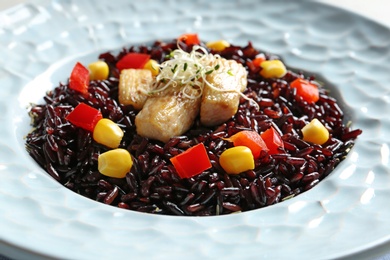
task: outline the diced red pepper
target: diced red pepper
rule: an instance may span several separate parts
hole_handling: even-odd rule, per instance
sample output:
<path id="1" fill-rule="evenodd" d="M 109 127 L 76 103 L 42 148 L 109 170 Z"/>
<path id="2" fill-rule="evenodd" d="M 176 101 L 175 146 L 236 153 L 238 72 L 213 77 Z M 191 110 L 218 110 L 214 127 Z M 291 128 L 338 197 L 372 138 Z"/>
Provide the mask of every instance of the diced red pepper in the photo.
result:
<path id="1" fill-rule="evenodd" d="M 246 64 L 248 67 L 249 71 L 257 73 L 259 73 L 261 67 L 261 63 L 266 60 L 265 56 L 261 55 L 259 55 L 252 60 L 248 60 L 246 63 Z"/>
<path id="2" fill-rule="evenodd" d="M 188 149 L 182 153 L 175 156 L 170 159 L 176 170 L 180 178 L 190 178 L 199 174 L 208 169 L 212 166 L 203 143 L 200 143 Z"/>
<path id="3" fill-rule="evenodd" d="M 177 40 L 186 44 L 187 45 L 198 45 L 200 44 L 200 40 L 199 39 L 198 34 L 186 33 L 188 34 L 183 34 L 180 36 L 179 36 Z"/>
<path id="4" fill-rule="evenodd" d="M 88 89 L 90 78 L 89 74 L 89 70 L 81 64 L 82 63 L 77 62 L 72 71 L 70 76 L 69 83 L 69 88 L 70 88 L 83 94 L 84 94 L 88 93 Z"/>
<path id="5" fill-rule="evenodd" d="M 66 119 L 74 125 L 78 127 L 80 127 L 88 131 L 93 132 L 94 129 L 97 123 L 101 118 L 102 120 L 102 115 L 100 111 L 92 107 L 87 105 L 84 103 L 79 103 L 74 109 L 73 111 L 66 116 Z"/>
<path id="6" fill-rule="evenodd" d="M 272 155 L 272 154 L 276 154 L 281 153 L 284 151 L 279 148 L 284 148 L 284 144 L 282 139 L 278 132 L 272 127 L 271 127 L 264 132 L 261 135 L 262 138 L 269 150 L 268 153 Z"/>
<path id="7" fill-rule="evenodd" d="M 254 131 L 245 130 L 240 132 L 239 132 L 230 137 L 225 139 L 226 140 L 233 142 L 234 147 L 235 146 L 244 146 L 248 147 L 251 151 L 255 160 L 260 157 L 260 154 L 262 150 L 268 151 L 269 150 L 265 143 L 261 137 L 258 133 Z"/>
<path id="8" fill-rule="evenodd" d="M 260 64 L 267 59 L 264 58 L 266 57 L 259 56 L 252 60 L 252 64 L 257 67 L 260 67 Z"/>
<path id="9" fill-rule="evenodd" d="M 297 89 L 297 95 L 302 97 L 306 102 L 310 103 L 314 103 L 318 101 L 319 99 L 319 91 L 317 85 L 313 84 L 306 80 L 301 78 L 297 78 L 292 82 L 290 84 L 291 87 Z"/>
<path id="10" fill-rule="evenodd" d="M 124 69 L 143 69 L 146 63 L 150 60 L 150 56 L 149 54 L 139 53 L 128 53 L 117 62 L 116 66 L 119 71 L 123 70 Z"/>

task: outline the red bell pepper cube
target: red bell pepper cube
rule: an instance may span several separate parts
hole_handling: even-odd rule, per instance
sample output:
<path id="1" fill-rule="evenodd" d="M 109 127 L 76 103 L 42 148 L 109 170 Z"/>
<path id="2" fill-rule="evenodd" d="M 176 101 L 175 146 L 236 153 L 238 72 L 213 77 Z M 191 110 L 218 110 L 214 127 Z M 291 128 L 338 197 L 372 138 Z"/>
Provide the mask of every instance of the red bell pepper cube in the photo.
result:
<path id="1" fill-rule="evenodd" d="M 88 92 L 89 80 L 90 82 L 89 70 L 81 64 L 82 63 L 77 62 L 72 71 L 70 76 L 69 83 L 69 88 L 70 88 L 83 94 L 87 94 Z"/>
<path id="2" fill-rule="evenodd" d="M 186 44 L 187 45 L 198 45 L 200 44 L 200 40 L 199 39 L 198 34 L 191 33 L 187 33 L 185 34 L 181 34 L 183 35 L 179 36 L 177 40 Z"/>
<path id="3" fill-rule="evenodd" d="M 266 145 L 269 150 L 268 153 L 272 155 L 273 154 L 278 154 L 283 152 L 283 150 L 279 148 L 284 148 L 284 144 L 282 139 L 278 132 L 272 127 L 271 127 L 261 134 L 261 136 Z"/>
<path id="4" fill-rule="evenodd" d="M 234 147 L 235 146 L 244 146 L 248 147 L 251 151 L 255 160 L 260 157 L 260 154 L 262 150 L 268 151 L 269 150 L 266 144 L 258 133 L 255 131 L 244 130 L 237 133 L 230 137 L 225 139 L 226 140 L 233 142 Z"/>
<path id="5" fill-rule="evenodd" d="M 150 56 L 149 54 L 139 53 L 128 53 L 119 60 L 116 65 L 117 69 L 120 71 L 124 69 L 143 69 L 146 63 L 150 60 Z"/>
<path id="6" fill-rule="evenodd" d="M 252 64 L 257 67 L 260 67 L 261 63 L 266 60 L 266 58 L 261 56 L 259 56 L 252 60 Z"/>
<path id="7" fill-rule="evenodd" d="M 297 89 L 297 95 L 303 98 L 306 102 L 310 103 L 314 103 L 318 101 L 319 99 L 319 91 L 317 85 L 314 84 L 304 79 L 298 78 L 292 82 L 291 81 L 290 86 Z"/>
<path id="8" fill-rule="evenodd" d="M 102 115 L 100 111 L 84 103 L 79 103 L 74 109 L 73 111 L 69 113 L 66 117 L 66 119 L 74 125 L 78 127 L 80 127 L 88 131 L 93 132 L 94 129 L 97 123 L 101 118 L 102 120 Z"/>
<path id="9" fill-rule="evenodd" d="M 208 169 L 212 167 L 211 163 L 207 154 L 207 152 L 203 143 L 200 143 L 188 149 L 182 153 L 175 156 L 170 159 L 178 174 L 180 178 L 190 178 L 199 174 Z"/>

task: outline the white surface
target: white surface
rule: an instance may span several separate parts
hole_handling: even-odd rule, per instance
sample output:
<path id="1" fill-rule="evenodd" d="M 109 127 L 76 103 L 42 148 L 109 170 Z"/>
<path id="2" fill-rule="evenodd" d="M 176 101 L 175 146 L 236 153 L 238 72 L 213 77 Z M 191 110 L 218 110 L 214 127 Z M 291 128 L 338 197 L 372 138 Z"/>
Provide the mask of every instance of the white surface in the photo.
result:
<path id="1" fill-rule="evenodd" d="M 349 11 L 354 12 L 361 15 L 390 27 L 390 17 L 389 13 L 390 9 L 390 1 L 384 0 L 318 0 L 318 2 L 326 3 L 327 4 L 342 8 Z M 3 10 L 25 2 L 27 0 L 0 0 L 0 10 Z"/>
<path id="2" fill-rule="evenodd" d="M 360 34 L 351 36 L 347 27 L 333 27 L 327 36 L 333 40 L 326 44 L 321 41 L 322 31 L 313 26 L 305 27 L 311 39 L 302 38 L 286 40 L 289 44 L 296 45 L 299 51 L 305 50 L 299 46 L 319 47 L 301 56 L 290 52 L 286 46 L 275 39 L 259 43 L 260 46 L 282 54 L 290 65 L 313 70 L 310 58 L 314 57 L 315 64 L 321 63 L 324 75 L 332 75 L 337 82 L 352 82 L 352 93 L 348 92 L 347 104 L 355 111 L 362 113 L 362 117 L 353 121 L 366 128 L 371 137 L 366 135 L 361 138 L 366 144 L 357 145 L 354 156 L 350 156 L 337 172 L 313 190 L 281 205 L 271 207 L 260 214 L 238 214 L 234 216 L 216 218 L 191 219 L 160 217 L 131 213 L 127 214 L 112 208 L 98 206 L 66 191 L 46 177 L 25 158 L 13 157 L 23 149 L 14 151 L 6 144 L 7 150 L 2 150 L 0 193 L 0 198 L 11 200 L 13 206 L 23 204 L 24 208 L 14 207 L 12 212 L 0 208 L 0 213 L 7 218 L 0 226 L 3 232 L 9 230 L 14 233 L 3 235 L 0 231 L 0 237 L 24 247 L 47 253 L 54 256 L 63 256 L 67 253 L 78 257 L 83 256 L 76 251 L 86 250 L 91 254 L 85 258 L 106 257 L 115 252 L 119 256 L 127 256 L 123 246 L 134 251 L 137 257 L 141 254 L 159 256 L 158 252 L 150 252 L 148 246 L 158 246 L 166 243 L 176 245 L 168 249 L 178 257 L 189 254 L 200 257 L 218 257 L 218 245 L 229 252 L 231 257 L 237 257 L 242 250 L 248 249 L 253 253 L 262 248 L 256 255 L 264 258 L 268 256 L 291 256 L 286 253 L 301 253 L 302 258 L 338 256 L 371 247 L 368 241 L 372 241 L 376 244 L 386 240 L 390 232 L 388 209 L 379 210 L 386 206 L 389 193 L 388 142 L 384 127 L 389 125 L 386 118 L 381 117 L 381 109 L 388 109 L 388 86 L 382 84 L 390 81 L 385 72 L 390 70 L 388 56 L 382 57 L 377 49 L 389 53 L 389 42 L 381 35 L 388 35 L 381 27 L 371 31 L 370 25 L 357 28 L 355 23 L 350 24 Z M 50 48 L 51 38 L 43 34 L 59 24 L 42 25 L 43 31 L 32 32 L 35 38 L 22 39 L 30 43 L 25 46 L 16 42 L 14 48 L 22 47 L 21 53 L 36 48 L 43 52 L 30 57 L 30 64 L 13 60 L 3 74 L 18 76 L 12 83 L 21 86 L 32 79 L 51 63 L 75 54 L 82 59 L 89 59 L 91 55 L 82 54 L 90 51 L 88 44 L 95 44 L 95 53 L 98 48 L 117 47 L 127 40 L 121 36 L 113 35 L 111 41 L 105 42 L 101 35 L 93 34 L 94 39 L 79 39 L 76 46 L 71 40 L 85 32 L 72 26 L 79 23 L 82 29 L 86 18 L 95 19 L 103 23 L 107 18 L 84 15 L 81 11 L 86 11 L 87 4 L 75 4 L 72 10 L 66 13 L 63 25 L 73 32 L 64 38 L 63 49 Z M 389 10 L 390 4 L 383 1 L 370 1 L 370 5 L 366 6 L 367 1 L 339 1 L 333 3 L 369 15 L 385 18 L 384 10 Z M 16 108 L 8 101 L 15 98 L 11 92 L 4 91 L 0 93 L 1 108 L 9 115 L 23 114 L 23 107 Z M 386 253 L 387 245 L 369 250 L 351 258 L 372 258 Z M 287 243 L 284 254 L 280 249 L 272 253 L 268 251 L 272 244 L 266 244 L 278 240 Z M 172 37 L 177 36 L 180 30 L 191 28 L 184 22 L 166 33 Z M 61 74 L 55 69 L 50 73 L 42 76 L 49 84 Z M 47 237 L 37 237 L 36 228 L 53 227 Z M 2 128 L 1 146 L 9 142 L 3 137 L 13 137 L 13 131 Z M 27 126 L 17 122 L 6 121 L 17 128 L 16 135 L 20 136 Z M 167 28 L 162 27 L 155 33 L 145 32 L 145 38 L 162 35 Z M 26 91 L 20 104 L 34 99 L 32 91 Z M 205 30 L 201 25 L 198 29 L 206 36 L 215 38 L 215 32 Z M 12 34 L 22 38 L 24 28 L 17 26 Z M 322 235 L 324 248 L 311 248 Z M 349 170 L 359 168 L 362 175 L 349 175 Z M 337 54 L 343 58 L 336 69 L 332 63 L 337 59 Z M 370 94 L 359 82 L 373 85 Z M 17 170 L 18 178 L 6 171 L 7 167 Z M 276 31 L 281 30 L 278 24 L 265 25 Z M 184 230 L 174 230 L 175 236 L 171 236 L 169 227 L 178 227 Z M 352 49 L 346 48 L 344 38 L 356 40 L 349 42 Z M 102 254 L 101 239 L 109 245 Z M 233 32 L 225 32 L 233 40 L 238 40 Z M 123 237 L 129 227 L 134 236 Z M 63 63 L 67 66 L 76 57 L 71 57 Z M 238 19 L 238 28 L 242 21 L 232 13 L 231 19 Z M 121 249 L 109 247 L 113 244 L 123 245 Z M 25 57 L 11 53 L 17 58 L 24 62 Z M 171 8 L 166 11 L 173 11 L 173 15 L 183 15 Z M 91 241 L 78 241 L 87 235 Z M 162 254 L 169 254 L 166 248 L 160 248 Z M 127 19 L 128 29 L 135 25 Z M 363 75 L 355 74 L 356 70 L 368 73 Z M 37 199 L 43 199 L 46 205 L 40 205 Z M 144 233 L 153 233 L 155 241 Z M 236 233 L 244 230 L 238 241 Z M 32 83 L 38 94 L 43 92 Z M 42 11 L 41 19 L 49 19 Z M 326 16 L 321 8 L 317 14 Z M 376 120 L 383 121 L 377 129 Z M 346 16 L 340 19 L 346 26 Z M 282 20 L 284 26 L 294 26 Z M 26 186 L 20 191 L 20 181 Z M 68 251 L 67 247 L 75 247 L 75 251 Z M 258 37 L 247 33 L 255 38 L 255 43 L 259 42 Z M 68 236 L 69 229 L 76 237 Z M 333 52 L 332 46 L 339 48 L 337 52 Z M 372 154 L 377 154 L 382 157 L 375 159 Z M 380 20 L 385 24 L 389 24 L 389 20 Z M 363 168 L 357 161 L 366 163 Z M 9 57 L 3 51 L 0 56 Z M 56 240 L 62 240 L 62 244 L 56 244 Z M 48 222 L 42 224 L 40 217 Z M 120 224 L 126 224 L 126 228 L 122 229 Z M 186 244 L 188 236 L 193 239 Z M 280 225 L 275 225 L 276 220 L 280 220 Z M 259 223 L 267 228 L 258 228 Z M 341 196 L 347 200 L 336 200 Z M 3 115 L 0 120 L 9 119 Z M 20 159 L 26 164 L 20 166 Z M 346 35 L 336 35 L 340 31 Z M 4 246 L 12 257 L 12 252 Z M 0 37 L 5 43 L 9 40 Z M 145 239 L 144 243 L 135 240 Z M 371 60 L 373 56 L 380 61 Z M 9 3 L 2 2 L 1 7 Z M 15 119 L 27 119 L 22 116 Z M 12 224 L 18 224 L 16 230 Z M 116 24 L 110 24 L 115 29 Z"/>
<path id="3" fill-rule="evenodd" d="M 318 0 L 321 2 L 339 7 L 356 13 L 383 24 L 390 27 L 390 18 L 389 14 L 390 6 L 390 1 L 384 0 Z"/>
<path id="4" fill-rule="evenodd" d="M 25 0 L 1 0 L 0 3 L 0 10 L 3 10 L 9 8 L 18 4 L 20 4 L 26 2 Z"/>

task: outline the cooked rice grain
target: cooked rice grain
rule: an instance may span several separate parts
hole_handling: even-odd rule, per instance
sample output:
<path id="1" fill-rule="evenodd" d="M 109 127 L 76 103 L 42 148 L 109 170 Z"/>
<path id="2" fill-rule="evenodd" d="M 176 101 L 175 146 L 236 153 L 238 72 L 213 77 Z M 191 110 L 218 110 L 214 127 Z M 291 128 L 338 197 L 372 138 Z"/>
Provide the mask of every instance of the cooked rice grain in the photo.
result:
<path id="1" fill-rule="evenodd" d="M 104 53 L 99 56 L 110 65 L 110 79 L 102 81 L 92 81 L 89 88 L 89 95 L 85 97 L 68 88 L 67 84 L 61 84 L 45 96 L 43 104 L 34 105 L 30 111 L 33 121 L 34 131 L 28 134 L 26 142 L 26 150 L 46 172 L 70 190 L 97 201 L 125 209 L 158 214 L 195 216 L 221 215 L 265 207 L 293 197 L 312 188 L 328 175 L 345 157 L 353 145 L 361 130 L 353 130 L 343 124 L 344 116 L 336 100 L 328 95 L 325 88 L 320 88 L 320 100 L 315 104 L 308 104 L 296 95 L 296 90 L 289 87 L 289 82 L 304 75 L 290 71 L 281 80 L 263 79 L 259 74 L 259 68 L 252 67 L 250 62 L 259 52 L 249 43 L 245 47 L 231 46 L 219 54 L 228 59 L 233 59 L 243 64 L 248 70 L 248 90 L 244 93 L 259 104 L 261 109 L 257 111 L 255 107 L 245 100 L 241 99 L 237 115 L 222 125 L 212 128 L 203 127 L 197 120 L 192 128 L 184 135 L 173 138 L 165 144 L 138 136 L 135 130 L 134 120 L 137 113 L 132 107 L 119 105 L 117 93 L 119 73 L 115 67 L 115 63 L 128 52 L 150 53 L 151 57 L 161 63 L 170 52 L 176 48 L 176 41 L 166 43 L 156 42 L 151 46 L 134 46 L 120 51 L 118 55 Z M 64 119 L 80 101 L 100 110 L 105 118 L 111 119 L 121 127 L 125 134 L 120 146 L 130 151 L 133 156 L 134 166 L 124 179 L 111 178 L 100 174 L 97 169 L 97 158 L 108 149 L 94 142 L 90 133 L 76 127 Z M 252 129 L 260 133 L 272 126 L 282 135 L 285 149 L 283 153 L 271 156 L 264 152 L 256 162 L 256 169 L 237 175 L 227 175 L 218 163 L 219 154 L 232 145 L 223 139 L 240 131 Z M 192 178 L 181 180 L 168 159 L 202 141 L 206 147 L 212 164 L 212 168 Z M 302 140 L 301 128 L 316 117 L 330 130 L 331 138 L 322 146 L 310 144 Z M 188 51 L 190 47 L 184 45 L 180 47 Z M 266 54 L 268 60 L 276 57 Z"/>

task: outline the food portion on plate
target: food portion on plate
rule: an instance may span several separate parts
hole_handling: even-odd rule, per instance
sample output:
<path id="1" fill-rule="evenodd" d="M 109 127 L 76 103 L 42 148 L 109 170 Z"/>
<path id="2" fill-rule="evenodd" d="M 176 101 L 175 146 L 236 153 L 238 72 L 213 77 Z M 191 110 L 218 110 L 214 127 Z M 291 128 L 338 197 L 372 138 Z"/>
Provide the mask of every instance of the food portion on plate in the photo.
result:
<path id="1" fill-rule="evenodd" d="M 238 46 L 223 40 L 204 42 L 195 34 L 185 34 L 170 41 L 157 41 L 150 45 L 131 46 L 116 53 L 108 52 L 100 54 L 96 62 L 89 64 L 76 63 L 66 83 L 61 83 L 43 97 L 44 103 L 33 105 L 29 111 L 34 129 L 27 135 L 26 150 L 45 171 L 67 188 L 93 200 L 126 209 L 157 214 L 192 216 L 222 215 L 262 208 L 294 197 L 312 188 L 328 175 L 347 155 L 362 130 L 350 128 L 350 122 L 344 122 L 344 115 L 336 99 L 328 95 L 328 89 L 310 75 L 288 69 L 278 56 L 256 50 L 250 41 L 246 46 Z"/>

